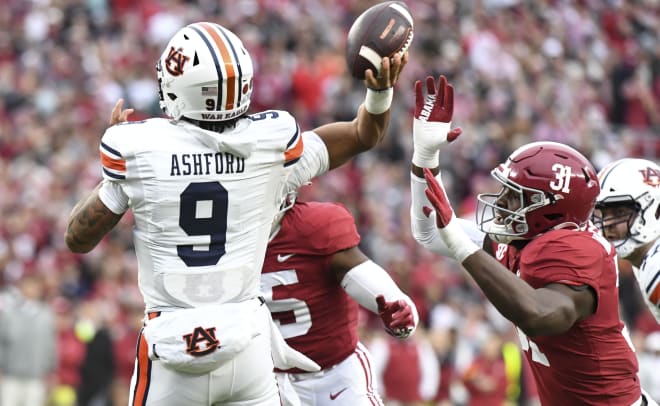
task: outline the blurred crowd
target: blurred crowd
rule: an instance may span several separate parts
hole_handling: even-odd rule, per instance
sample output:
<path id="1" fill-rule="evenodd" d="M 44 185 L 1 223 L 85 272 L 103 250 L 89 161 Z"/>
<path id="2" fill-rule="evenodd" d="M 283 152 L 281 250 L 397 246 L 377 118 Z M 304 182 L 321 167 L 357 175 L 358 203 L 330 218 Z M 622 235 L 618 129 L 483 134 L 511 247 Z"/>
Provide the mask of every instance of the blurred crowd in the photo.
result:
<path id="1" fill-rule="evenodd" d="M 374 3 L 362 0 L 3 0 L 0 11 L 0 265 L 3 287 L 0 298 L 0 406 L 13 406 L 12 397 L 30 384 L 52 406 L 126 404 L 144 303 L 136 286 L 136 261 L 133 253 L 130 212 L 98 248 L 84 256 L 70 254 L 62 241 L 68 215 L 74 203 L 101 179 L 98 145 L 115 101 L 122 96 L 136 112 L 131 119 L 160 115 L 154 64 L 171 34 L 191 21 L 216 21 L 237 33 L 254 59 L 256 71 L 251 111 L 278 109 L 291 111 L 305 130 L 330 121 L 351 119 L 364 98 L 363 85 L 346 73 L 344 55 L 346 32 L 358 14 Z M 518 343 L 515 331 L 483 298 L 454 262 L 428 253 L 412 239 L 409 221 L 409 177 L 414 80 L 445 74 L 456 89 L 454 125 L 463 127 L 465 133 L 441 155 L 445 183 L 460 216 L 473 217 L 475 194 L 495 188 L 488 172 L 519 145 L 534 140 L 554 140 L 577 147 L 600 169 L 610 161 L 629 155 L 657 161 L 660 151 L 660 0 L 407 0 L 416 24 L 409 62 L 396 88 L 390 132 L 382 145 L 303 188 L 301 199 L 343 202 L 355 215 L 362 238 L 361 248 L 388 271 L 417 304 L 423 324 L 411 341 L 399 342 L 384 337 L 380 324 L 365 314 L 362 333 L 377 359 L 382 393 L 390 405 L 481 405 L 534 404 L 534 388 L 512 344 Z M 640 359 L 642 384 L 660 401 L 660 383 L 656 372 L 660 365 L 660 328 L 645 308 L 629 266 L 622 264 L 620 277 L 621 311 Z M 38 400 L 21 399 L 28 405 L 40 404 Z"/>

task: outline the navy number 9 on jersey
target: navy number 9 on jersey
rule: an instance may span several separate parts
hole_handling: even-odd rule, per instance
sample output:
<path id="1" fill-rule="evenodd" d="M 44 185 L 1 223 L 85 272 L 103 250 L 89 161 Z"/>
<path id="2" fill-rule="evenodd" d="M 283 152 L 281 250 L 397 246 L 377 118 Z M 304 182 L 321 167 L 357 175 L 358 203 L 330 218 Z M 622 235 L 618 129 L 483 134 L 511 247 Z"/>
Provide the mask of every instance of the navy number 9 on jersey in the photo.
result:
<path id="1" fill-rule="evenodd" d="M 190 236 L 210 235 L 208 250 L 195 250 L 193 245 L 177 245 L 177 251 L 178 255 L 188 267 L 205 266 L 211 266 L 217 264 L 219 260 L 225 253 L 225 247 L 227 226 L 228 192 L 219 182 L 201 182 L 189 184 L 180 196 L 179 226 Z"/>

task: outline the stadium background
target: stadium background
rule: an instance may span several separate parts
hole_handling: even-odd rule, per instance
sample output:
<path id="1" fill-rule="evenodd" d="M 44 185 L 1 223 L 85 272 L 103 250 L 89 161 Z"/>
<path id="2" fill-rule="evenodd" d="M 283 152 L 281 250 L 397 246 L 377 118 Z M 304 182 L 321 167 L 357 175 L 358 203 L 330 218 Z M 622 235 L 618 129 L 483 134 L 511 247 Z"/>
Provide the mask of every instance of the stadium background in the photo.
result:
<path id="1" fill-rule="evenodd" d="M 197 0 L 2 0 L 0 8 L 0 267 L 4 289 L 0 297 L 0 367 L 4 376 L 44 373 L 55 405 L 70 405 L 75 387 L 100 388 L 98 398 L 125 405 L 143 304 L 136 286 L 136 261 L 132 250 L 130 213 L 90 255 L 69 254 L 62 240 L 71 206 L 101 179 L 97 145 L 115 101 L 122 96 L 135 111 L 132 120 L 159 114 L 154 63 L 172 33 L 187 23 L 200 20 L 216 21 L 239 34 L 255 61 L 256 70 L 251 112 L 273 108 L 291 111 L 305 130 L 330 121 L 350 119 L 365 96 L 361 83 L 349 77 L 344 68 L 344 38 L 355 17 L 374 2 L 342 0 Z M 415 19 L 415 35 L 408 64 L 397 86 L 390 129 L 384 144 L 303 188 L 302 198 L 342 202 L 354 212 L 362 238 L 361 249 L 387 269 L 416 302 L 424 324 L 410 343 L 386 342 L 378 321 L 364 314 L 363 332 L 364 342 L 385 342 L 391 357 L 381 392 L 389 394 L 388 404 L 415 404 L 415 394 L 400 394 L 390 381 L 399 381 L 398 387 L 422 385 L 424 373 L 417 373 L 416 350 L 432 349 L 443 370 L 438 391 L 425 384 L 423 392 L 434 391 L 434 404 L 465 404 L 470 388 L 463 385 L 493 341 L 499 355 L 500 345 L 517 341 L 509 323 L 497 315 L 452 261 L 432 255 L 413 242 L 409 224 L 409 175 L 414 80 L 445 73 L 456 90 L 454 125 L 464 127 L 462 139 L 441 155 L 444 178 L 460 216 L 472 217 L 475 194 L 496 187 L 487 172 L 518 146 L 532 140 L 555 140 L 574 146 L 590 158 L 597 168 L 626 155 L 657 160 L 660 153 L 660 0 L 537 0 L 407 1 Z M 622 313 L 638 350 L 643 384 L 660 363 L 660 329 L 643 305 L 629 266 L 622 264 L 620 282 Z M 55 332 L 35 331 L 18 342 L 5 339 L 5 315 L 26 312 L 18 321 L 30 326 L 30 312 L 19 306 L 20 291 L 45 305 L 57 320 Z M 523 370 L 522 386 L 510 385 L 511 394 L 522 388 L 521 404 L 534 397 Z M 54 360 L 32 348 L 49 339 L 57 349 Z M 654 396 L 660 398 L 660 383 L 656 382 Z"/>

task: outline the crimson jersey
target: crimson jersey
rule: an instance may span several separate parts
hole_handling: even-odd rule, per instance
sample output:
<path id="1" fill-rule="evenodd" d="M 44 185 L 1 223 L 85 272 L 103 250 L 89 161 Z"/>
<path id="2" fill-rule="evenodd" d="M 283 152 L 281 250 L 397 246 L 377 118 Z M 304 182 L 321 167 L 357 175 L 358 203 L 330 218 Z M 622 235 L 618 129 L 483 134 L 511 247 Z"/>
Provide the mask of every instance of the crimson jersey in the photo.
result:
<path id="1" fill-rule="evenodd" d="M 355 350 L 358 338 L 357 333 L 358 304 L 346 294 L 330 267 L 332 255 L 339 251 L 357 246 L 360 240 L 353 217 L 345 207 L 338 203 L 296 202 L 283 218 L 279 232 L 268 246 L 261 276 L 262 291 L 273 318 L 288 344 L 312 359 L 323 368 L 328 368 L 342 361 Z M 289 372 L 302 372 L 297 369 Z"/>
<path id="2" fill-rule="evenodd" d="M 570 330 L 560 335 L 528 337 L 518 329 L 521 343 L 533 372 L 542 405 L 631 405 L 641 397 L 641 388 L 637 377 L 638 367 L 637 360 L 625 326 L 619 318 L 618 279 L 614 248 L 597 233 L 588 231 L 555 230 L 546 233 L 531 241 L 520 252 L 513 246 L 494 243 L 495 258 L 533 287 L 540 288 L 551 283 L 561 283 L 571 285 L 589 285 L 597 295 L 597 308 L 594 314 L 574 324 Z"/>

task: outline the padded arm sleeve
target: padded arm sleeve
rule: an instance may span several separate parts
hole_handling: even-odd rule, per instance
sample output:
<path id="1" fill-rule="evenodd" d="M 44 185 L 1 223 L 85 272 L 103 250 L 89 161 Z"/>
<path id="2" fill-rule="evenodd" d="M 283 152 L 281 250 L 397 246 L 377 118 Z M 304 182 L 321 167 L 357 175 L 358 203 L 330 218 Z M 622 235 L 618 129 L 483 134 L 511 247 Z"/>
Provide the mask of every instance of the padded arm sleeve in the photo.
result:
<path id="1" fill-rule="evenodd" d="M 378 309 L 376 301 L 376 296 L 383 295 L 387 302 L 403 299 L 410 305 L 413 310 L 415 319 L 415 326 L 418 322 L 418 314 L 415 306 L 411 299 L 404 293 L 403 293 L 385 270 L 371 260 L 367 260 L 348 271 L 341 281 L 341 285 L 347 293 L 361 305 L 374 313 L 378 313 Z"/>

